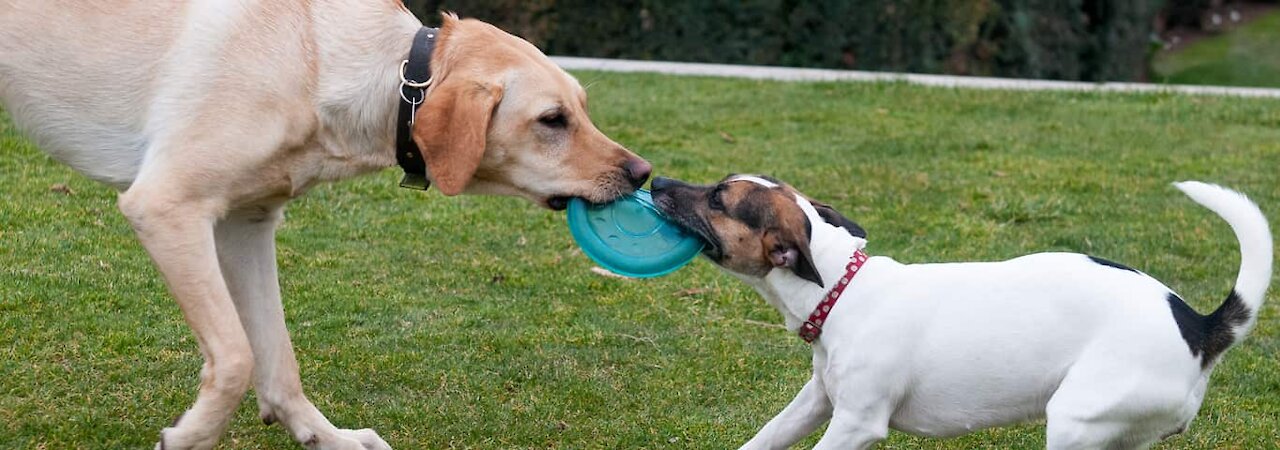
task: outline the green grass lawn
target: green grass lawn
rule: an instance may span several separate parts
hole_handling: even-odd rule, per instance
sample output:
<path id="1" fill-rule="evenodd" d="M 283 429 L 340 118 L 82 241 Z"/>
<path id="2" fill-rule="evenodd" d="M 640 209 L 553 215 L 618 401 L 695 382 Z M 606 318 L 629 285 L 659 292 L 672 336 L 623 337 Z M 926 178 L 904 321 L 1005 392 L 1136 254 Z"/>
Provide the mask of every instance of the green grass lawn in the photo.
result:
<path id="1" fill-rule="evenodd" d="M 317 189 L 293 204 L 278 238 L 287 314 L 309 395 L 334 423 L 346 427 L 374 427 L 396 448 L 733 448 L 745 441 L 789 401 L 809 376 L 809 349 L 801 340 L 779 328 L 779 315 L 743 285 L 702 260 L 659 280 L 622 280 L 595 275 L 567 233 L 563 217 L 512 198 L 445 198 L 396 188 L 397 173 L 392 171 Z M 651 160 L 657 174 L 707 182 L 733 171 L 776 175 L 860 222 L 870 232 L 869 252 L 908 262 L 997 260 L 1037 251 L 1079 251 L 1126 263 L 1166 281 L 1202 312 L 1218 305 L 1233 284 L 1239 254 L 1229 226 L 1167 185 L 1173 180 L 1198 179 L 1222 183 L 1250 194 L 1280 226 L 1280 102 L 1168 95 L 1003 92 L 922 88 L 901 84 L 823 83 L 803 84 L 631 74 L 579 73 L 592 95 L 593 114 L 599 127 Z M 143 448 L 192 401 L 201 362 L 194 340 L 148 259 L 115 207 L 115 193 L 81 177 L 39 152 L 0 116 L 0 343 L 0 448 Z M 1190 431 L 1158 446 L 1162 449 L 1253 449 L 1280 448 L 1280 304 L 1274 290 L 1249 341 L 1229 352 L 1213 377 L 1203 409 Z M 1031 424 L 947 440 L 922 439 L 894 433 L 882 449 L 1015 449 L 1043 447 L 1043 424 Z M 242 405 L 221 449 L 295 448 L 282 429 L 260 424 L 252 394 Z M 49 190 L 62 182 L 73 195 Z"/>
<path id="2" fill-rule="evenodd" d="M 1268 87 L 1280 87 L 1280 12 L 1273 12 L 1231 31 L 1193 43 L 1184 49 L 1175 52 L 1158 55 L 1153 63 L 1153 80 L 1179 84 L 1224 85 Z"/>

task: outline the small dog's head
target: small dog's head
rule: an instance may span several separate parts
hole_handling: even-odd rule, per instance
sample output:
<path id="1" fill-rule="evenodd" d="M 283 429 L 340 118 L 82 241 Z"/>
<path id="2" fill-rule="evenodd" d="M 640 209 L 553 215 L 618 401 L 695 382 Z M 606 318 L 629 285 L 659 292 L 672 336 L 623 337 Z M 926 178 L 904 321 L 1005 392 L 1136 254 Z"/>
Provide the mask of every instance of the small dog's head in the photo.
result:
<path id="1" fill-rule="evenodd" d="M 799 277 L 825 287 L 818 270 L 814 266 L 810 243 L 813 231 L 813 220 L 820 220 L 859 238 L 865 238 L 867 233 L 862 228 L 827 205 L 811 200 L 790 186 L 769 177 L 746 175 L 731 175 L 716 184 L 701 186 L 691 185 L 675 180 L 660 177 L 653 180 L 652 193 L 655 204 L 668 217 L 705 240 L 707 244 L 703 252 L 711 261 L 731 272 L 748 277 L 762 278 L 775 268 L 786 268 Z"/>

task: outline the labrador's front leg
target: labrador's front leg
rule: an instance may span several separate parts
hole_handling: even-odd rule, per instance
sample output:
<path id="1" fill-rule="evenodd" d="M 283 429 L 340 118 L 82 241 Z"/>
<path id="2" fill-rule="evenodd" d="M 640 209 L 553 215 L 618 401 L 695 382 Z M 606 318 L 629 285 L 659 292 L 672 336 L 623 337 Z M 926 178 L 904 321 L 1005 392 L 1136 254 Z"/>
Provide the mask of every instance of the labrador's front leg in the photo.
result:
<path id="1" fill-rule="evenodd" d="M 786 449 L 814 431 L 817 427 L 831 418 L 832 405 L 826 393 L 821 379 L 815 374 L 806 384 L 792 401 L 776 416 L 765 425 L 750 441 L 743 445 L 740 449 Z"/>
<path id="2" fill-rule="evenodd" d="M 182 190 L 170 179 L 138 181 L 120 197 L 119 206 L 164 278 L 194 335 L 204 358 L 199 390 L 193 405 L 167 428 L 162 430 L 156 448 L 167 450 L 202 450 L 214 448 L 249 386 L 253 369 L 252 350 L 220 271 L 215 250 L 213 225 L 221 207 L 218 203 Z"/>
<path id="3" fill-rule="evenodd" d="M 283 205 L 275 205 L 264 209 L 252 208 L 232 212 L 215 227 L 219 261 L 253 351 L 255 365 L 254 380 L 262 420 L 267 423 L 280 422 L 298 442 L 312 450 L 389 450 L 390 446 L 371 429 L 352 430 L 340 429 L 332 425 L 304 394 L 297 363 L 284 318 L 277 272 L 274 238 L 276 229 L 283 217 Z"/>

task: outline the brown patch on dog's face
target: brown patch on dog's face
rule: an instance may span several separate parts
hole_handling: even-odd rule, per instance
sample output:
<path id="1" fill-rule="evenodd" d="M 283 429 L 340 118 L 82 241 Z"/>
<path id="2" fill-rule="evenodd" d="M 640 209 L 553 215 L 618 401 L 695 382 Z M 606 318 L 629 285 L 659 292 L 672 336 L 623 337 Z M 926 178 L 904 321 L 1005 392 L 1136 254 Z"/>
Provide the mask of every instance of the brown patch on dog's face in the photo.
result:
<path id="1" fill-rule="evenodd" d="M 732 272 L 753 277 L 763 277 L 776 267 L 785 267 L 804 279 L 824 285 L 813 264 L 809 243 L 812 226 L 797 201 L 794 189 L 773 180 L 766 180 L 771 186 L 731 176 L 714 185 L 696 186 L 664 178 L 654 179 L 652 192 L 655 204 L 666 216 L 708 241 L 703 253 L 715 263 Z"/>
<path id="2" fill-rule="evenodd" d="M 483 22 L 457 19 L 446 15 L 432 63 L 436 75 L 430 92 L 415 121 L 414 138 L 424 153 L 433 182 L 448 196 L 461 193 L 521 196 L 548 207 L 560 209 L 568 197 L 581 197 L 594 202 L 608 202 L 643 185 L 651 169 L 649 164 L 600 132 L 588 117 L 586 93 L 576 80 L 549 60 L 533 45 Z"/>

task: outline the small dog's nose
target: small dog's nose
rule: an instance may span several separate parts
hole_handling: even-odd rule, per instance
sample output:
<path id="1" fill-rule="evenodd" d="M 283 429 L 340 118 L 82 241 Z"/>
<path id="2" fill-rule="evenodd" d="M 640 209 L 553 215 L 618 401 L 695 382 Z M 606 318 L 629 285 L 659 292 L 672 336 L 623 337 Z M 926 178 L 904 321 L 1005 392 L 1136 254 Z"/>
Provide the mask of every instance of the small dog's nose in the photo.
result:
<path id="1" fill-rule="evenodd" d="M 674 180 L 664 177 L 655 177 L 651 184 L 651 188 L 653 191 L 657 191 L 665 189 L 670 187 L 675 184 Z"/>
<path id="2" fill-rule="evenodd" d="M 641 187 L 648 179 L 652 170 L 651 164 L 644 160 L 638 158 L 634 158 L 627 161 L 624 166 L 630 181 L 635 188 Z"/>

